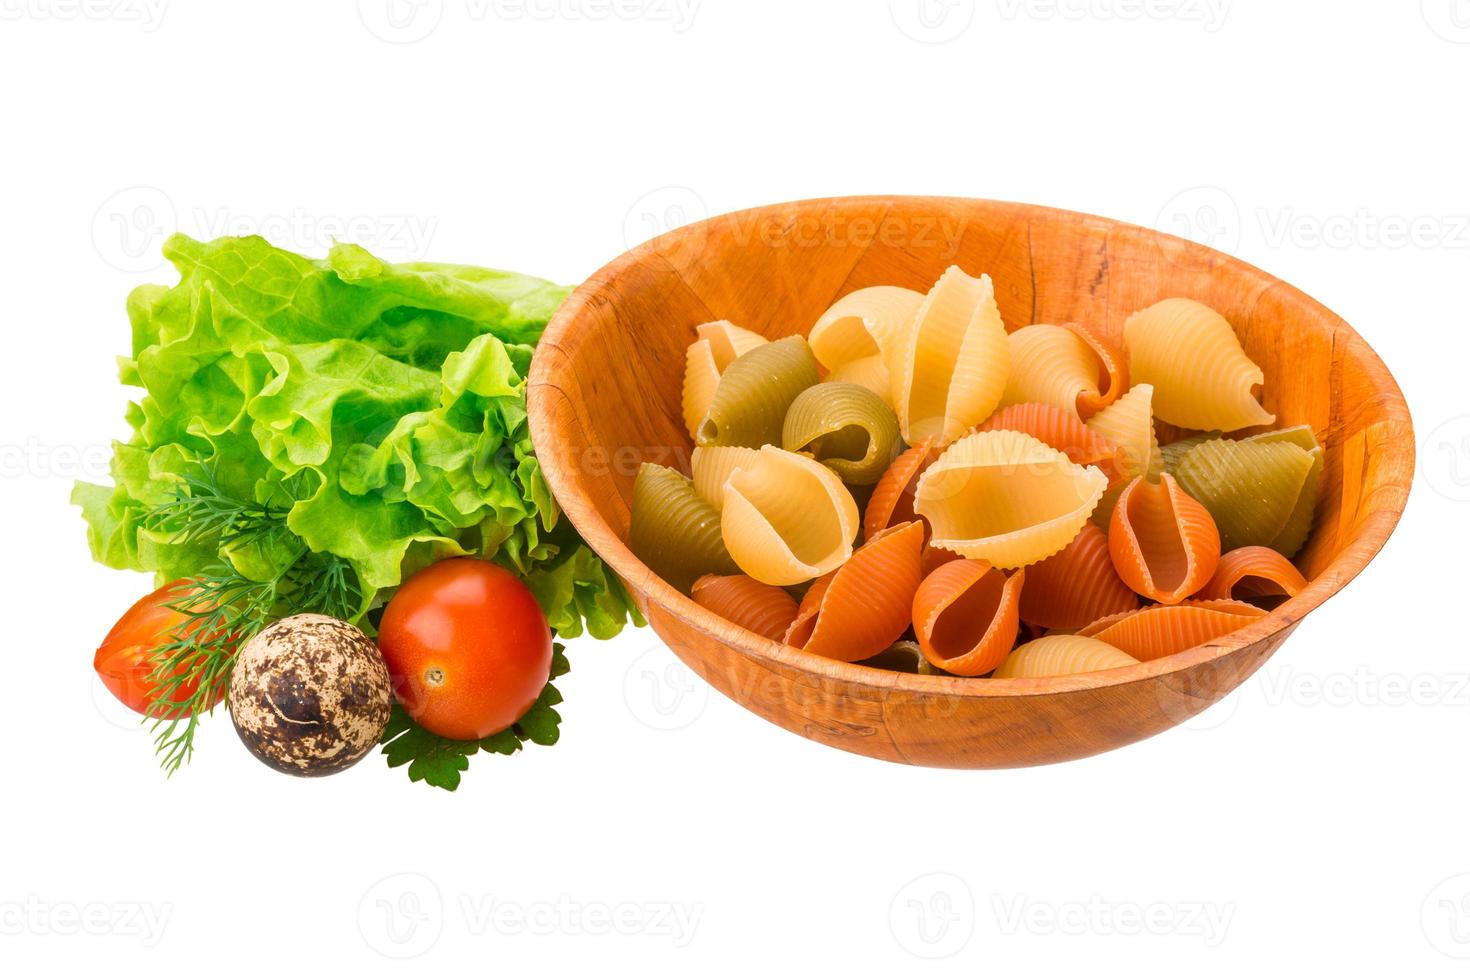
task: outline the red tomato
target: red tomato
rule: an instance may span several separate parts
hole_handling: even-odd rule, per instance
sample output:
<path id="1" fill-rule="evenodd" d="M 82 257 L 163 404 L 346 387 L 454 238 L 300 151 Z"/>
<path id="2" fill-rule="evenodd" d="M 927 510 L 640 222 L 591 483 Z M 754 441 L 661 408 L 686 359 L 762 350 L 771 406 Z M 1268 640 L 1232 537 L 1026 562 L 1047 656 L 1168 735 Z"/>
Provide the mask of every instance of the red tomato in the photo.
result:
<path id="1" fill-rule="evenodd" d="M 140 599 L 118 620 L 95 653 L 94 668 L 109 691 L 132 710 L 154 717 L 169 719 L 181 717 L 187 713 L 179 707 L 156 708 L 153 693 L 159 683 L 150 677 L 157 662 L 157 650 L 179 638 L 178 631 L 186 622 L 186 615 L 167 606 L 187 597 L 191 583 L 187 580 L 177 580 Z M 198 687 L 198 679 L 182 684 L 168 701 L 179 706 L 192 698 Z M 222 685 L 209 702 L 210 707 L 224 697 L 225 689 Z"/>
<path id="2" fill-rule="evenodd" d="M 541 609 L 529 589 L 510 572 L 485 560 L 460 558 L 441 561 L 408 578 L 387 605 L 380 624 L 378 642 L 391 673 L 397 697 L 411 717 L 429 731 L 451 739 L 476 740 L 508 728 L 532 706 L 549 679 L 552 654 L 551 633 Z"/>

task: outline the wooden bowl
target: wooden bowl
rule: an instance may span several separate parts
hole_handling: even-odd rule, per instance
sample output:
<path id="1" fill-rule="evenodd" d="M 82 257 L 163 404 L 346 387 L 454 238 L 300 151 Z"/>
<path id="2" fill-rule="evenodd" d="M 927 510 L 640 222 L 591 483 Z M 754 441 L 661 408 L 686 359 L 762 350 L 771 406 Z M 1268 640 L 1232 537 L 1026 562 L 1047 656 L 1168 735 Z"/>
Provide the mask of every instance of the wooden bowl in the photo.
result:
<path id="1" fill-rule="evenodd" d="M 983 768 L 1042 764 L 1083 757 L 1146 738 L 1190 718 L 1241 684 L 1282 644 L 1301 618 L 1351 580 L 1383 546 L 1405 506 L 1412 474 L 1414 442 L 1409 412 L 1395 381 L 1375 353 L 1345 322 L 1302 292 L 1234 258 L 1158 232 L 1093 216 L 1013 203 L 947 198 L 867 197 L 796 202 L 726 215 L 673 231 L 614 260 L 577 289 L 552 320 L 534 358 L 529 389 L 530 428 L 548 484 L 575 527 L 625 582 L 656 632 L 689 666 L 723 693 L 774 724 L 829 745 L 882 759 L 932 766 Z M 685 353 L 697 323 L 723 318 L 772 337 L 806 332 L 833 300 L 856 288 L 890 283 L 924 291 L 951 265 L 992 276 L 1008 330 L 1036 322 L 1084 321 L 1119 340 L 1126 315 L 1171 295 L 1194 297 L 1225 314 L 1267 377 L 1263 400 L 1282 426 L 1309 423 L 1326 449 L 1325 481 L 1312 538 L 1298 559 L 1310 588 L 1245 629 L 1165 659 L 1102 672 L 1045 679 L 974 679 L 906 674 L 828 660 L 762 638 L 711 614 L 653 574 L 626 546 L 633 479 L 642 460 L 687 468 L 691 445 L 681 422 L 680 395 Z"/>

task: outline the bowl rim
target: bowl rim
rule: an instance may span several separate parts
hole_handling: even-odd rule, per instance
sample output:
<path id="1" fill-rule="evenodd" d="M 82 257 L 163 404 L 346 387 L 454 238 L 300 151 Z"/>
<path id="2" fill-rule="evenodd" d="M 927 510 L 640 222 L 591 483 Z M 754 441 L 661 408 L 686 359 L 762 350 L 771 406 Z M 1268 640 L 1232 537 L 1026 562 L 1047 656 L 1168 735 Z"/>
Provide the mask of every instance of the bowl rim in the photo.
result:
<path id="1" fill-rule="evenodd" d="M 1410 452 L 1401 476 L 1389 484 L 1401 490 L 1390 507 L 1371 512 L 1358 532 L 1303 591 L 1245 626 L 1215 640 L 1156 660 L 1102 671 L 1042 678 L 991 678 L 914 674 L 829 659 L 765 638 L 714 614 L 668 584 L 637 558 L 586 497 L 576 490 L 572 470 L 552 439 L 554 398 L 570 399 L 555 379 L 553 359 L 537 356 L 532 361 L 527 394 L 530 431 L 544 478 L 564 513 L 592 549 L 635 591 L 700 633 L 755 659 L 818 677 L 827 682 L 915 695 L 975 698 L 1043 696 L 1139 683 L 1204 665 L 1293 627 L 1309 612 L 1337 593 L 1361 572 L 1386 543 L 1404 511 L 1413 480 L 1416 453 Z M 1358 343 L 1356 352 L 1378 368 L 1388 384 L 1376 393 L 1391 415 L 1401 414 L 1409 446 L 1415 446 L 1411 415 L 1396 380 L 1378 355 L 1348 323 L 1315 298 L 1243 260 L 1165 232 L 1093 214 L 1028 203 L 943 195 L 854 195 L 779 202 L 720 214 L 675 229 L 620 254 L 580 284 L 554 314 L 537 346 L 564 351 L 576 347 L 571 331 L 605 284 L 621 271 L 652 259 L 662 263 L 672 243 L 691 235 L 701 235 L 716 222 L 799 208 L 917 204 L 932 202 L 1020 209 L 1030 214 L 1099 222 L 1111 228 L 1131 230 L 1207 254 L 1278 284 L 1298 300 L 1318 307 L 1334 321 L 1334 337 L 1340 332 Z"/>

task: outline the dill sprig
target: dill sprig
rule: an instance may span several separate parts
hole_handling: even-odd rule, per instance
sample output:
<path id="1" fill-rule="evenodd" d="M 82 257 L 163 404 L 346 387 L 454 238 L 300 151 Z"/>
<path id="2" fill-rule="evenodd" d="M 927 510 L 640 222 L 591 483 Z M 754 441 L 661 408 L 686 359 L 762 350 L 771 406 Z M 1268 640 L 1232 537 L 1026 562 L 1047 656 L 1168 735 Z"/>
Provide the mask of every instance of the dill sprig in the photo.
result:
<path id="1" fill-rule="evenodd" d="M 258 581 L 243 576 L 225 560 L 183 584 L 168 607 L 185 617 L 170 639 L 155 650 L 150 693 L 152 732 L 162 768 L 170 775 L 191 758 L 200 717 L 211 713 L 227 687 L 238 649 L 276 619 L 311 611 L 349 621 L 359 617 L 363 597 L 356 575 L 347 561 L 332 554 L 314 552 L 285 524 L 289 509 L 242 500 L 224 491 L 212 469 L 185 476 L 172 499 L 150 510 L 141 523 L 181 544 L 214 543 L 218 551 L 230 546 L 282 542 L 291 556 L 271 579 Z"/>

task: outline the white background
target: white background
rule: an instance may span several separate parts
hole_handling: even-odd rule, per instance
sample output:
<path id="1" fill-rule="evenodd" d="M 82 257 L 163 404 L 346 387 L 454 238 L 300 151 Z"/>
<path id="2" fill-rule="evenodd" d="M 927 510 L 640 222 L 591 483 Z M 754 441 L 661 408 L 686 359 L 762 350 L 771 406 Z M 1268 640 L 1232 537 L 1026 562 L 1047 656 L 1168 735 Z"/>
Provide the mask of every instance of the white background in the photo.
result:
<path id="1" fill-rule="evenodd" d="M 0 820 L 0 969 L 8 975 L 417 975 L 674 977 L 822 972 L 858 977 L 1099 975 L 1210 978 L 1300 970 L 1463 977 L 1470 954 L 1470 847 L 1464 755 L 1470 699 L 1462 616 L 1470 493 L 1470 234 L 1465 97 L 1470 88 L 1470 3 L 1218 0 L 926 0 L 796 3 L 791 0 L 429 0 L 362 3 L 0 0 L 0 268 L 4 281 L 0 446 L 4 453 L 4 808 Z M 573 645 L 562 743 L 509 758 L 477 758 L 456 795 L 413 784 L 375 757 L 331 780 L 295 781 L 257 765 L 217 713 L 189 769 L 165 781 L 142 731 L 93 681 L 91 651 L 148 580 L 92 565 L 67 491 L 74 476 L 99 478 L 107 440 L 125 433 L 112 356 L 127 349 L 126 291 L 155 276 L 162 236 L 263 230 L 281 244 L 322 254 L 334 233 L 388 254 L 505 266 L 573 283 L 653 232 L 704 215 L 778 200 L 849 193 L 937 193 L 1044 202 L 1191 234 L 1296 283 L 1353 322 L 1396 374 L 1413 409 L 1422 451 L 1411 507 L 1387 549 L 1347 591 L 1310 617 L 1259 677 L 1193 723 L 1137 746 L 1067 765 L 1006 773 L 925 771 L 845 755 L 772 728 L 701 686 L 648 631 Z"/>

